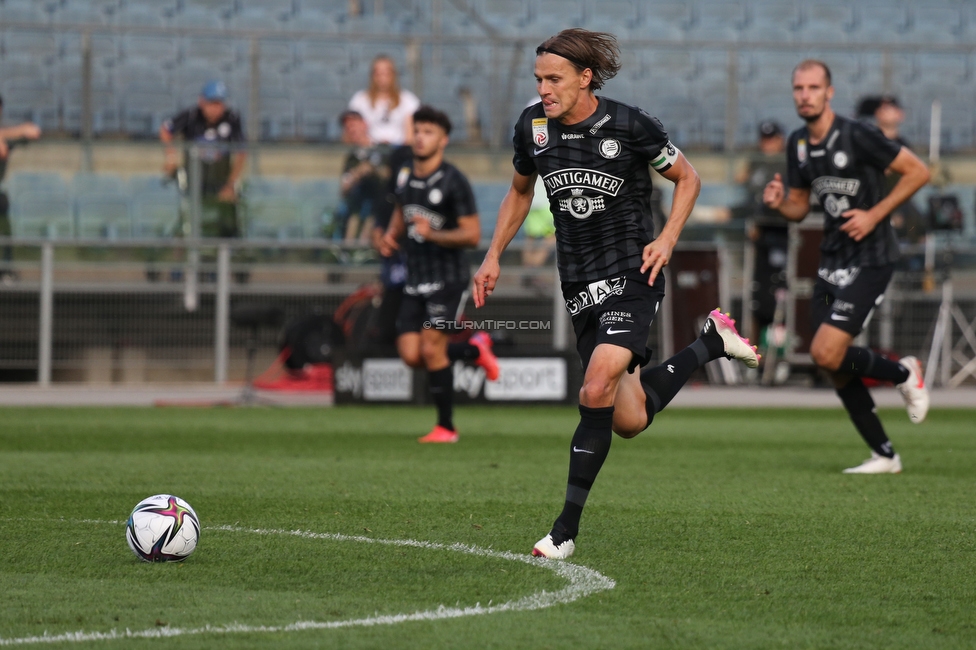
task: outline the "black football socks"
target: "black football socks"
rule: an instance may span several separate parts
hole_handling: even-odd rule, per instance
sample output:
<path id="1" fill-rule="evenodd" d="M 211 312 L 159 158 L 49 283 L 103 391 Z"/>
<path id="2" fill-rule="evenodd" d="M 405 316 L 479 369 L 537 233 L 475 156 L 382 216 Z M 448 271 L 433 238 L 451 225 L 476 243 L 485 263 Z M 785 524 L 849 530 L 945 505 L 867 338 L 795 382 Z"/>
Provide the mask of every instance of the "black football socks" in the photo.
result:
<path id="1" fill-rule="evenodd" d="M 868 390 L 859 377 L 854 376 L 844 387 L 837 389 L 837 393 L 848 413 L 856 429 L 871 449 L 880 455 L 891 459 L 895 453 L 891 443 L 877 415 L 874 402 Z"/>
<path id="2" fill-rule="evenodd" d="M 557 546 L 569 539 L 573 539 L 577 536 L 581 514 L 590 490 L 609 452 L 612 436 L 613 406 L 596 408 L 579 405 L 581 419 L 572 440 L 568 482 L 564 509 L 555 522 L 551 532 L 553 543 Z"/>
<path id="3" fill-rule="evenodd" d="M 895 384 L 900 384 L 907 380 L 909 375 L 909 370 L 899 363 L 878 355 L 873 351 L 867 348 L 850 346 L 847 351 L 841 364 L 837 371 L 878 380 L 889 381 Z"/>
<path id="4" fill-rule="evenodd" d="M 474 345 L 467 342 L 461 343 L 452 343 L 448 344 L 447 352 L 449 360 L 454 361 L 475 361 L 480 355 L 480 350 Z"/>
<path id="5" fill-rule="evenodd" d="M 449 430 L 454 431 L 452 416 L 453 408 L 453 367 L 450 365 L 440 370 L 428 372 L 429 378 L 429 389 L 437 409 L 438 416 L 437 424 Z"/>
<path id="6" fill-rule="evenodd" d="M 641 372 L 640 380 L 646 396 L 645 405 L 649 426 L 655 413 L 662 411 L 688 380 L 693 372 L 712 360 L 725 356 L 725 347 L 723 339 L 712 327 L 689 346 L 658 366 L 646 368 Z"/>

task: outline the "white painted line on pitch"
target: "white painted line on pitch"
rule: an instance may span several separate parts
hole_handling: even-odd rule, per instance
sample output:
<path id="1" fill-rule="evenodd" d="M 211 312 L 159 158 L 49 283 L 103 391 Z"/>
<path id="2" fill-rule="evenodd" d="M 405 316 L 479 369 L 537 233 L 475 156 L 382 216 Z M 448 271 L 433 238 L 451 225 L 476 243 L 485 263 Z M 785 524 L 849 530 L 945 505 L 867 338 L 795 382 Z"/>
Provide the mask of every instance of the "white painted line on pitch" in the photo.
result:
<path id="1" fill-rule="evenodd" d="M 514 611 L 531 611 L 571 602 L 597 592 L 614 589 L 615 581 L 592 569 L 580 565 L 458 543 L 449 545 L 408 539 L 381 539 L 340 534 L 278 529 L 254 529 L 225 525 L 208 527 L 203 530 L 247 533 L 261 535 L 284 535 L 312 539 L 355 542 L 433 550 L 443 550 L 520 562 L 550 570 L 570 583 L 562 589 L 554 592 L 543 591 L 497 605 L 460 607 L 445 607 L 406 614 L 396 614 L 327 622 L 300 621 L 280 626 L 254 626 L 236 623 L 189 628 L 176 628 L 164 627 L 138 631 L 70 632 L 61 634 L 5 639 L 0 637 L 0 646 L 7 646 L 46 643 L 98 641 L 131 638 L 161 638 L 205 634 L 254 633 L 273 633 L 309 630 L 388 625 L 412 621 L 430 621 Z M 94 520 L 82 520 L 77 523 L 118 524 L 125 522 Z"/>

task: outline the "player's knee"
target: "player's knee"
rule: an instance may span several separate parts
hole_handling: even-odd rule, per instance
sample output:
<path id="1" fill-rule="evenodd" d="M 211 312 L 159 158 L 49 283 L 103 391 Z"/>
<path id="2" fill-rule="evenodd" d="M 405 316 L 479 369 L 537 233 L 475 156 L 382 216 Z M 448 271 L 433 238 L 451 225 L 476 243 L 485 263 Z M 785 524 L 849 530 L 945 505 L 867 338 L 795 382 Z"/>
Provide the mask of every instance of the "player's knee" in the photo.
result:
<path id="1" fill-rule="evenodd" d="M 433 365 L 442 365 L 445 360 L 447 360 L 446 346 L 436 344 L 436 343 L 426 341 L 421 343 L 420 356 L 423 364 L 430 368 Z"/>
<path id="2" fill-rule="evenodd" d="M 843 358 L 843 353 L 838 354 L 836 350 L 829 346 L 819 344 L 815 341 L 811 346 L 810 353 L 812 359 L 817 366 L 828 371 L 836 371 L 839 367 Z"/>
<path id="3" fill-rule="evenodd" d="M 603 379 L 586 379 L 580 391 L 580 403 L 586 406 L 599 407 L 612 405 L 615 388 L 610 382 Z"/>

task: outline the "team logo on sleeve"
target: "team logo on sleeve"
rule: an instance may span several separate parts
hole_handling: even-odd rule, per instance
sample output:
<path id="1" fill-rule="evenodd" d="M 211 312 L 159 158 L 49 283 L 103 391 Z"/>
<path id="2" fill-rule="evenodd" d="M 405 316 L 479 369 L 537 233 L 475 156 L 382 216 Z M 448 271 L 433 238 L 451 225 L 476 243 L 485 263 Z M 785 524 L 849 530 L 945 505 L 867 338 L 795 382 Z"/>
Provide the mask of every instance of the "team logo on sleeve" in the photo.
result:
<path id="1" fill-rule="evenodd" d="M 619 141 L 613 138 L 605 138 L 600 142 L 599 151 L 602 156 L 607 159 L 612 159 L 620 155 L 621 147 Z"/>
<path id="2" fill-rule="evenodd" d="M 533 141 L 537 147 L 544 147 L 549 144 L 548 123 L 548 118 L 534 118 L 532 121 L 532 137 Z"/>
<path id="3" fill-rule="evenodd" d="M 798 162 L 802 164 L 807 161 L 807 144 L 805 139 L 799 139 L 797 142 L 797 154 Z"/>

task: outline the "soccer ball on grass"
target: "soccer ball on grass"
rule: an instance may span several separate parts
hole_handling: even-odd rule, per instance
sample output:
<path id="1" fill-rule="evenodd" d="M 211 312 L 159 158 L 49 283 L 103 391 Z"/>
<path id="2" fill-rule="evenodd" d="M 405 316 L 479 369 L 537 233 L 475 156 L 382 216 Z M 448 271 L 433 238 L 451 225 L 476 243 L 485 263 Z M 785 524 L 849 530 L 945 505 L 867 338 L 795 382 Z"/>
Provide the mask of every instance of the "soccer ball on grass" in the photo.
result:
<path id="1" fill-rule="evenodd" d="M 148 562 L 159 562 L 182 561 L 195 550 L 200 534 L 200 523 L 195 511 L 186 501 L 173 495 L 159 494 L 145 499 L 135 506 L 127 521 L 126 530 L 126 539 L 131 550 L 142 560 Z"/>

